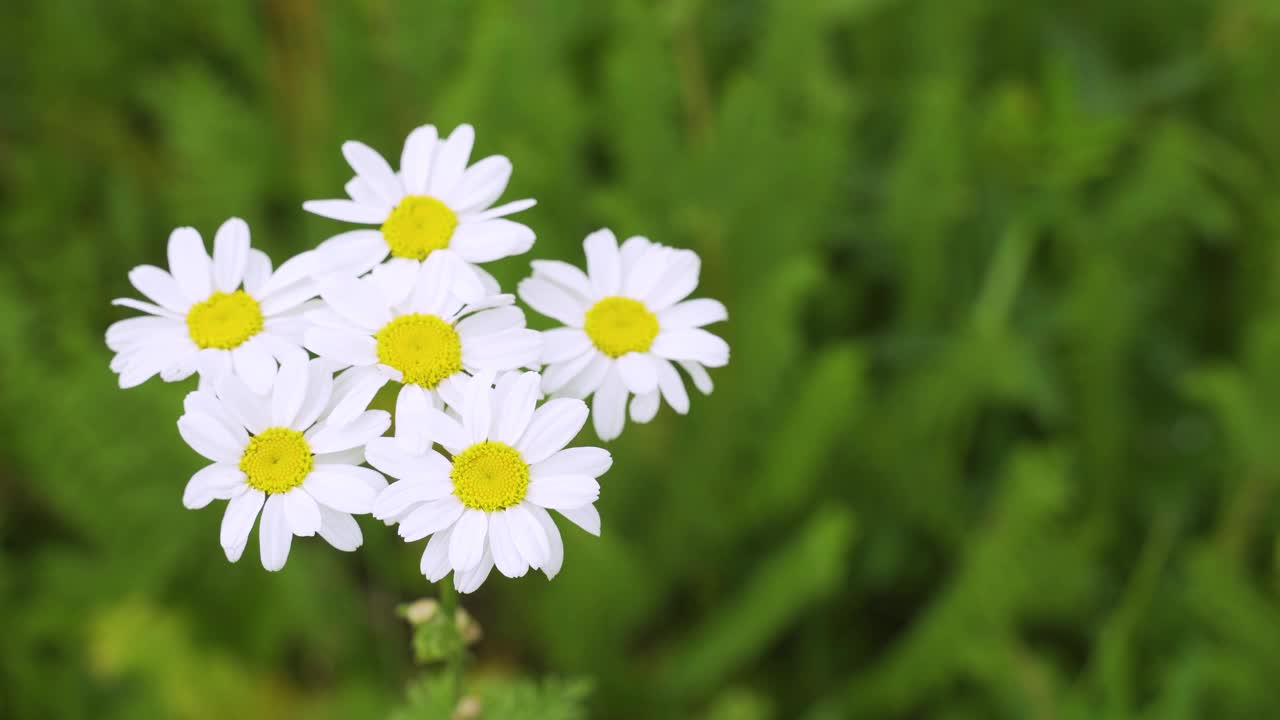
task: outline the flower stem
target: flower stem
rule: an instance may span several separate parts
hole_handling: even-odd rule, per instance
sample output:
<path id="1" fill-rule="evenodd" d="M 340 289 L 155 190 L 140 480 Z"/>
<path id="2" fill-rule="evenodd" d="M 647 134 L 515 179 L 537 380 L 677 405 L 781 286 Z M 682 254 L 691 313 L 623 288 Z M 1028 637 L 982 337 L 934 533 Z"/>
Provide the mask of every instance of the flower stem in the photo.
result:
<path id="1" fill-rule="evenodd" d="M 446 662 L 446 671 L 450 678 L 454 703 L 460 701 L 462 695 L 465 658 L 465 644 L 459 637 L 459 641 L 454 644 Z M 458 593 L 453 584 L 450 580 L 446 579 L 439 582 L 441 608 L 451 628 L 457 629 L 457 614 L 459 603 Z"/>

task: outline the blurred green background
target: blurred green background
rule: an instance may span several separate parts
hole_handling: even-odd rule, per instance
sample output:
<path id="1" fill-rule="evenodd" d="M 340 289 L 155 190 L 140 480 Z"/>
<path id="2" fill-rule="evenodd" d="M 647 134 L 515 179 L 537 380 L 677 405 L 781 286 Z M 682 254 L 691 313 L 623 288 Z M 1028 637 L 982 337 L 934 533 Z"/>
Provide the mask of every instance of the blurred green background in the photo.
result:
<path id="1" fill-rule="evenodd" d="M 174 428 L 187 383 L 118 391 L 102 336 L 135 264 L 163 264 L 168 230 L 189 223 L 209 237 L 222 219 L 239 214 L 277 263 L 346 227 L 302 213 L 302 200 L 338 196 L 349 173 L 338 146 L 359 138 L 394 158 L 414 125 L 474 123 L 478 155 L 505 153 L 516 163 L 508 198 L 536 197 L 540 205 L 521 216 L 540 236 L 532 254 L 495 264 L 510 288 L 535 256 L 581 262 L 581 238 L 600 226 L 698 250 L 705 260 L 700 294 L 725 300 L 733 360 L 686 418 L 667 410 L 610 445 L 617 462 L 602 484 L 603 538 L 565 526 L 567 564 L 560 578 L 492 579 L 464 604 L 485 629 L 468 676 L 491 695 L 482 717 L 755 720 L 862 718 L 1267 718 L 1280 706 L 1279 513 L 1280 456 L 1280 5 L 1270 0 L 822 0 L 539 2 L 19 0 L 0 10 L 0 718 L 383 718 L 396 711 L 416 671 L 397 604 L 435 592 L 416 572 L 421 548 L 368 521 L 364 550 L 346 556 L 313 539 L 297 542 L 285 571 L 269 576 L 251 553 L 231 566 L 217 544 L 220 509 L 183 510 L 182 485 L 201 463 Z M 444 718 L 421 697 L 398 718 Z"/>

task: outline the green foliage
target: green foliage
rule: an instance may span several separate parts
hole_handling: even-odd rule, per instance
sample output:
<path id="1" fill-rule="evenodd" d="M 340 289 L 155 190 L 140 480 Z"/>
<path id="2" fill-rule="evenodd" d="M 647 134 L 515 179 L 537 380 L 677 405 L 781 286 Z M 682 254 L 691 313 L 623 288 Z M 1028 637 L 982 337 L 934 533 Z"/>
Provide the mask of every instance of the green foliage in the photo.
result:
<path id="1" fill-rule="evenodd" d="M 531 2 L 53 0 L 6 7 L 0 27 L 0 537 L 0 716 L 7 718 L 449 718 L 704 718 L 711 720 L 890 718 L 1228 719 L 1271 717 L 1280 703 L 1280 442 L 1280 92 L 1280 11 L 1272 0 L 1091 0 Z M 415 668 L 411 630 L 394 609 L 432 591 L 417 572 L 421 542 L 408 547 L 379 522 L 362 522 L 366 547 L 352 556 L 300 539 L 284 572 L 267 575 L 253 554 L 230 566 L 217 545 L 219 511 L 181 508 L 182 485 L 199 464 L 173 425 L 189 383 L 117 390 L 101 333 L 130 312 L 109 306 L 135 264 L 162 264 L 169 229 L 192 224 L 208 236 L 226 216 L 241 215 L 277 263 L 345 228 L 300 212 L 303 199 L 337 196 L 349 175 L 338 146 L 359 137 L 393 157 L 414 125 L 476 125 L 479 154 L 506 153 L 516 165 L 509 196 L 539 199 L 522 218 L 539 233 L 533 256 L 581 262 L 582 236 L 601 226 L 697 250 L 704 257 L 700 293 L 726 302 L 733 361 L 684 417 L 667 409 L 610 445 L 616 464 L 603 479 L 601 539 L 564 524 L 566 563 L 559 578 L 493 579 L 463 603 L 485 632 L 470 654 L 462 708 L 445 667 Z M 528 273 L 527 256 L 494 264 L 507 287 Z"/>

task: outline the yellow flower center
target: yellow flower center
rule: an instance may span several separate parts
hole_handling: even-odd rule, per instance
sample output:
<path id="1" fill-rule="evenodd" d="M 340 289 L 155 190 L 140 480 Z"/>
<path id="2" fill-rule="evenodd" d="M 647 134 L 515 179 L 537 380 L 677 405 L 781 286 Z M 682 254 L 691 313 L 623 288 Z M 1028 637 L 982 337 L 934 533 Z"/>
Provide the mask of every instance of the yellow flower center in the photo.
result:
<path id="1" fill-rule="evenodd" d="M 458 224 L 458 217 L 449 207 L 435 197 L 411 195 L 404 197 L 381 226 L 381 230 L 393 256 L 423 261 L 432 251 L 446 248 Z"/>
<path id="2" fill-rule="evenodd" d="M 627 297 L 610 296 L 602 299 L 586 312 L 584 329 L 589 338 L 600 351 L 613 358 L 617 358 L 630 352 L 643 352 L 648 351 L 659 332 L 658 318 L 639 301 Z"/>
<path id="3" fill-rule="evenodd" d="M 471 446 L 454 457 L 451 475 L 454 485 L 454 493 L 466 507 L 491 512 L 505 509 L 520 503 L 526 495 L 529 482 L 529 467 L 514 448 L 500 442 L 486 441 Z"/>
<path id="4" fill-rule="evenodd" d="M 314 463 L 313 454 L 302 433 L 288 428 L 272 427 L 252 437 L 239 463 L 239 468 L 246 474 L 248 485 L 270 494 L 285 493 L 300 485 L 311 471 Z"/>
<path id="5" fill-rule="evenodd" d="M 437 316 L 417 313 L 398 316 L 376 333 L 378 361 L 400 371 L 403 375 L 402 383 L 415 384 L 431 389 L 444 379 L 462 370 L 460 338 L 454 328 Z"/>
<path id="6" fill-rule="evenodd" d="M 199 348 L 233 349 L 263 330 L 264 319 L 258 302 L 241 289 L 230 293 L 217 291 L 204 301 L 194 304 L 188 312 L 186 320 L 190 337 Z"/>

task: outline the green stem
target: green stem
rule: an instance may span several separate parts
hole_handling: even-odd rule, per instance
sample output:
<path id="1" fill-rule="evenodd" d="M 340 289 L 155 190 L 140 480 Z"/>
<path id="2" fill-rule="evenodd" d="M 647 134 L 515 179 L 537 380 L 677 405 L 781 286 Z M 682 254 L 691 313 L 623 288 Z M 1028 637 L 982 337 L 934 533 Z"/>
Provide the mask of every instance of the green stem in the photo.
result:
<path id="1" fill-rule="evenodd" d="M 465 650 L 464 643 L 459 639 L 446 661 L 446 671 L 450 677 L 453 699 L 455 704 L 460 701 L 462 695 L 465 658 Z M 450 579 L 446 579 L 439 582 L 441 608 L 451 628 L 457 629 L 457 611 L 459 604 L 458 593 Z"/>

